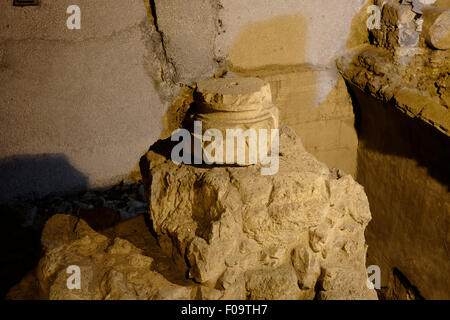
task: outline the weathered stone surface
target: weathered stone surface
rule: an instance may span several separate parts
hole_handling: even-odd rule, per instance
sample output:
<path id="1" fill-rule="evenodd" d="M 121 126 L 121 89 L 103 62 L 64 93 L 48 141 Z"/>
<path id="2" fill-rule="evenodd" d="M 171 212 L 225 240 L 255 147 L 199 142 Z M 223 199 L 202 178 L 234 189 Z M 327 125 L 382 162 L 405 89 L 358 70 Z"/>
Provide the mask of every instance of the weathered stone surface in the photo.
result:
<path id="1" fill-rule="evenodd" d="M 206 111 L 244 111 L 258 111 L 263 109 L 268 104 L 272 104 L 270 86 L 260 79 L 254 78 L 221 78 L 217 79 L 210 79 L 201 81 L 197 83 L 197 89 L 195 93 L 196 102 Z"/>
<path id="2" fill-rule="evenodd" d="M 316 213 L 312 199 L 301 210 L 307 217 L 295 217 L 295 213 L 290 211 L 303 206 L 300 202 L 285 203 L 290 197 L 294 201 L 295 195 L 291 192 L 280 199 L 280 193 L 286 193 L 280 178 L 273 192 L 272 220 L 267 227 L 261 217 L 256 216 L 256 221 L 250 221 L 244 231 L 232 225 L 236 219 L 225 219 L 224 214 L 217 220 L 218 224 L 227 223 L 231 226 L 210 227 L 222 232 L 209 242 L 197 237 L 194 243 L 190 244 L 188 257 L 191 265 L 191 274 L 199 279 L 217 278 L 217 281 L 204 281 L 201 285 L 185 279 L 187 264 L 179 262 L 180 269 L 172 261 L 179 258 L 178 248 L 172 251 L 162 236 L 157 239 L 167 250 L 165 255 L 150 232 L 142 216 L 125 221 L 99 234 L 90 228 L 84 220 L 68 215 L 55 215 L 46 223 L 41 240 L 44 254 L 37 268 L 25 276 L 20 283 L 10 290 L 7 299 L 250 299 L 359 299 L 376 298 L 376 294 L 366 288 L 364 228 L 370 217 L 367 201 L 361 188 L 349 176 L 343 177 L 331 173 L 297 145 L 294 149 L 303 154 L 302 164 L 308 163 L 309 173 L 304 171 L 303 178 L 316 175 L 316 182 L 307 187 L 305 182 L 292 192 L 298 192 L 302 188 L 306 194 L 318 188 L 314 199 L 322 197 L 329 198 L 329 203 L 322 204 L 329 212 L 322 213 L 319 225 L 308 229 L 307 226 L 295 226 L 293 220 L 318 220 L 311 215 Z M 81 271 L 81 290 L 71 290 L 67 289 L 67 266 L 78 265 Z M 249 206 L 255 185 L 251 184 L 240 192 Z M 284 226 L 276 226 L 283 217 L 277 210 L 286 210 L 290 217 Z M 206 220 L 202 227 L 208 228 L 211 224 Z M 241 221 L 249 220 L 251 216 L 241 217 Z M 259 229 L 270 237 L 266 240 Z M 213 265 L 218 261 L 223 261 L 224 265 Z M 293 230 L 282 235 L 283 229 Z M 220 246 L 230 244 L 230 250 Z M 200 206 L 199 210 L 205 212 L 206 208 Z M 257 214 L 254 209 L 247 214 Z M 177 230 L 181 230 L 186 226 L 180 225 Z M 232 228 L 235 233 L 226 232 Z M 180 219 L 188 219 L 180 214 Z"/>
<path id="3" fill-rule="evenodd" d="M 10 298 L 23 298 L 24 288 L 32 286 L 37 287 L 39 298 L 44 299 L 79 299 L 84 300 L 99 299 L 191 299 L 195 293 L 194 286 L 181 286 L 170 282 L 159 273 L 152 269 L 153 259 L 142 254 L 142 250 L 136 247 L 128 241 L 118 237 L 111 239 L 94 231 L 81 219 L 77 221 L 76 217 L 65 215 L 55 215 L 47 223 L 43 231 L 41 242 L 45 253 L 35 272 L 36 278 L 31 275 L 27 276 L 19 285 L 10 292 Z M 67 286 L 67 280 L 69 276 L 66 269 L 72 265 L 80 266 L 81 275 L 81 288 L 70 290 Z"/>
<path id="4" fill-rule="evenodd" d="M 280 168 L 278 174 L 271 176 L 261 176 L 258 165 L 247 167 L 198 167 L 176 164 L 162 155 L 150 150 L 147 156 L 149 163 L 147 176 L 151 176 L 149 188 L 151 220 L 163 251 L 174 259 L 178 267 L 185 270 L 189 277 L 207 287 L 220 290 L 222 296 L 227 298 L 284 299 L 312 298 L 317 295 L 322 298 L 345 299 L 359 298 L 366 299 L 376 298 L 376 293 L 366 288 L 365 253 L 364 229 L 371 218 L 368 202 L 362 187 L 348 175 L 342 177 L 329 169 L 304 150 L 292 130 L 283 125 L 280 135 Z"/>
<path id="5" fill-rule="evenodd" d="M 305 151 L 292 130 L 283 125 L 280 138 L 281 146 L 280 172 L 274 176 L 261 176 L 257 166 L 202 168 L 177 164 L 152 151 L 148 155 L 152 185 L 148 186 L 150 195 L 152 226 L 157 236 L 159 248 L 141 216 L 124 222 L 113 228 L 97 233 L 81 219 L 67 215 L 55 215 L 46 223 L 41 239 L 44 254 L 35 271 L 29 274 L 8 294 L 10 299 L 36 298 L 47 299 L 322 299 L 375 299 L 377 294 L 366 287 L 365 253 L 364 230 L 370 219 L 369 205 L 363 190 L 349 175 L 343 176 L 330 170 Z M 80 266 L 81 273 L 81 290 L 67 289 L 67 268 L 72 265 Z M 195 282 L 185 279 L 186 273 Z"/>
<path id="6" fill-rule="evenodd" d="M 396 54 L 400 56 L 414 55 L 427 47 L 426 45 L 433 49 L 450 49 L 450 10 L 446 8 L 442 8 L 431 6 L 435 1 L 428 2 L 417 0 L 410 0 L 401 2 L 394 0 L 375 0 L 374 3 L 382 9 L 381 24 L 380 28 L 375 28 L 371 30 L 374 40 L 374 44 L 390 49 L 395 49 Z"/>
<path id="7" fill-rule="evenodd" d="M 446 9 L 430 7 L 423 9 L 423 18 L 424 20 L 423 29 L 427 43 L 432 47 L 438 49 L 450 49 L 450 9 Z"/>
<path id="8" fill-rule="evenodd" d="M 416 19 L 416 14 L 414 10 L 413 4 L 406 2 L 401 3 L 395 0 L 375 0 L 374 3 L 382 10 L 381 17 L 380 28 L 374 28 L 370 30 L 376 45 L 390 49 L 395 49 L 398 55 L 407 55 L 416 52 L 419 45 L 420 34 L 419 32 L 422 20 Z"/>
<path id="9" fill-rule="evenodd" d="M 391 51 L 373 46 L 363 46 L 349 53 L 338 61 L 338 66 L 344 78 L 365 92 L 380 100 L 391 102 L 397 108 L 409 116 L 420 119 L 447 135 L 450 135 L 450 114 L 448 110 L 450 103 L 450 80 L 449 76 L 450 68 L 450 52 L 437 50 L 413 56 L 405 60 L 393 56 Z"/>

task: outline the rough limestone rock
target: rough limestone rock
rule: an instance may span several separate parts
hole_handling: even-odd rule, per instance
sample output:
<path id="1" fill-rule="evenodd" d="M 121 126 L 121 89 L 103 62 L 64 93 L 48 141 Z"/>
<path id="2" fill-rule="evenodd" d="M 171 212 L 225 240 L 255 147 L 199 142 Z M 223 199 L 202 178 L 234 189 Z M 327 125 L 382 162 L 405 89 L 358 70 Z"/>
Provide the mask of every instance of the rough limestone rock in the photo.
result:
<path id="1" fill-rule="evenodd" d="M 450 104 L 450 50 L 431 50 L 426 53 L 413 56 L 405 61 L 392 55 L 392 51 L 368 45 L 360 47 L 348 52 L 337 61 L 338 68 L 345 79 L 366 93 L 382 101 L 388 102 L 410 117 L 422 120 L 446 135 L 450 137 L 450 113 L 448 112 Z"/>
<path id="2" fill-rule="evenodd" d="M 450 48 L 450 10 L 447 8 L 441 8 L 430 6 L 432 2 L 416 0 L 407 0 L 401 2 L 397 0 L 375 0 L 374 4 L 382 8 L 380 27 L 370 30 L 373 37 L 374 44 L 389 49 L 394 49 L 397 56 L 405 56 L 412 55 L 423 52 L 425 48 L 438 49 L 446 50 Z"/>
<path id="3" fill-rule="evenodd" d="M 153 259 L 142 254 L 142 250 L 137 248 L 127 240 L 119 238 L 111 239 L 94 231 L 82 219 L 78 220 L 73 216 L 59 214 L 54 216 L 47 222 L 42 235 L 41 242 L 44 251 L 44 255 L 35 271 L 38 285 L 39 298 L 57 300 L 81 300 L 104 299 L 120 300 L 177 299 L 191 299 L 195 293 L 194 286 L 182 286 L 170 282 L 159 273 L 152 270 Z M 67 268 L 73 265 L 80 266 L 81 282 L 80 289 L 69 289 L 66 282 L 71 274 L 67 272 Z M 24 279 L 23 283 L 18 285 L 26 286 L 34 280 Z"/>
<path id="4" fill-rule="evenodd" d="M 342 175 L 329 169 L 304 150 L 300 142 L 288 127 L 282 126 L 280 136 L 281 148 L 279 173 L 272 176 L 261 176 L 258 165 L 246 167 L 216 167 L 177 165 L 160 154 L 150 150 L 148 155 L 151 185 L 147 184 L 151 206 L 151 230 L 142 215 L 120 223 L 116 226 L 98 233 L 83 220 L 73 216 L 58 214 L 49 219 L 44 228 L 41 239 L 43 255 L 36 269 L 9 292 L 8 299 L 250 299 L 376 299 L 376 292 L 367 288 L 365 229 L 371 217 L 368 201 L 362 187 L 348 175 Z M 69 289 L 67 283 L 69 278 L 68 267 L 79 266 L 81 273 L 81 289 Z"/>
<path id="5" fill-rule="evenodd" d="M 417 51 L 419 44 L 420 34 L 420 30 L 423 20 L 416 19 L 417 15 L 414 11 L 414 7 L 412 3 L 405 2 L 401 3 L 396 0 L 375 0 L 374 4 L 378 6 L 382 11 L 381 15 L 380 28 L 374 28 L 370 30 L 375 44 L 379 46 L 391 49 L 395 49 L 397 54 L 402 55 Z"/>
<path id="6" fill-rule="evenodd" d="M 83 220 L 73 216 L 58 214 L 49 219 L 44 228 L 41 239 L 43 255 L 35 271 L 27 276 L 8 294 L 11 299 L 35 298 L 48 299 L 376 299 L 376 291 L 368 289 L 365 261 L 367 248 L 363 233 L 371 217 L 368 201 L 362 187 L 349 176 L 331 171 L 307 152 L 289 127 L 280 126 L 280 159 L 279 172 L 271 176 L 262 176 L 259 165 L 245 167 L 233 166 L 206 166 L 178 165 L 156 151 L 148 152 L 147 178 L 151 223 L 157 242 L 141 216 L 99 233 L 95 231 Z M 67 282 L 69 278 L 68 267 L 79 266 L 81 273 L 81 289 L 68 289 Z"/>
<path id="7" fill-rule="evenodd" d="M 425 39 L 430 46 L 437 49 L 450 49 L 450 9 L 436 8 L 432 7 L 428 7 L 423 10 L 424 23 L 423 27 L 425 35 Z"/>
<path id="8" fill-rule="evenodd" d="M 280 132 L 280 164 L 278 173 L 271 176 L 261 176 L 259 165 L 246 167 L 226 166 L 217 167 L 176 164 L 161 153 L 151 151 L 147 154 L 148 166 L 143 169 L 143 175 L 148 177 L 147 183 L 152 224 L 162 250 L 173 259 L 177 267 L 202 286 L 200 298 L 250 299 L 376 299 L 376 291 L 368 289 L 365 261 L 367 247 L 364 238 L 364 230 L 371 218 L 368 201 L 363 189 L 350 175 L 341 175 L 331 171 L 306 151 L 291 129 L 282 125 Z"/>

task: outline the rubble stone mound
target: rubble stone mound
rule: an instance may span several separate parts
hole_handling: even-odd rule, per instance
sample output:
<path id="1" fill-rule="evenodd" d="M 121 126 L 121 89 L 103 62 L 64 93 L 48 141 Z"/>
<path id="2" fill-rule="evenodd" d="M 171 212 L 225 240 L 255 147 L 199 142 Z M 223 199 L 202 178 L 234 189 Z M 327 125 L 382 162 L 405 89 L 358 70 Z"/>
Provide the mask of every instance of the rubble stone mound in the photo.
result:
<path id="1" fill-rule="evenodd" d="M 110 238 L 95 231 L 83 220 L 73 216 L 61 214 L 57 214 L 48 220 L 44 228 L 41 240 L 44 253 L 35 271 L 29 274 L 7 294 L 9 299 L 39 299 L 62 300 L 131 300 L 190 299 L 195 297 L 195 286 L 187 285 L 183 286 L 170 282 L 158 272 L 153 271 L 154 259 L 143 254 L 143 250 L 124 239 L 118 237 Z M 72 266 L 78 267 L 80 272 L 80 288 L 69 288 L 68 283 L 72 283 L 71 276 L 73 272 Z"/>
<path id="2" fill-rule="evenodd" d="M 262 176 L 258 165 L 246 167 L 230 166 L 194 166 L 174 163 L 163 155 L 152 151 L 147 154 L 148 166 L 148 189 L 151 220 L 161 248 L 189 278 L 209 289 L 209 294 L 215 293 L 212 298 L 237 299 L 376 299 L 376 292 L 368 289 L 365 261 L 367 247 L 364 238 L 364 230 L 371 218 L 368 201 L 363 189 L 350 175 L 341 175 L 331 171 L 305 150 L 293 131 L 284 125 L 280 127 L 280 165 L 278 173 L 272 176 Z"/>
<path id="3" fill-rule="evenodd" d="M 152 150 L 146 155 L 149 162 L 147 169 L 151 225 L 147 226 L 142 216 L 122 222 L 109 231 L 95 232 L 85 221 L 74 216 L 58 214 L 49 219 L 44 228 L 41 239 L 43 255 L 35 271 L 26 276 L 9 294 L 9 299 L 217 299 L 377 299 L 375 291 L 368 289 L 365 261 L 367 247 L 364 238 L 364 230 L 371 217 L 368 201 L 362 187 L 349 176 L 331 171 L 303 149 L 301 143 L 289 127 L 282 126 L 280 130 L 281 151 L 279 173 L 273 176 L 262 176 L 257 165 L 246 167 L 199 167 L 177 164 Z M 70 266 L 80 267 L 80 289 L 69 289 Z"/>

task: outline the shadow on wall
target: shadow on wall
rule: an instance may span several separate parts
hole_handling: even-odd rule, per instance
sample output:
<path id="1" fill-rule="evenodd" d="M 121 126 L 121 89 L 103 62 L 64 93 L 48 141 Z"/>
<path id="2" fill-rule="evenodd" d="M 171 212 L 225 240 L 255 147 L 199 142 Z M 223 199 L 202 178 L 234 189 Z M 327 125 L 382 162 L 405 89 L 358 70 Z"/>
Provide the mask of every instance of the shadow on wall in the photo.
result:
<path id="1" fill-rule="evenodd" d="M 375 264 L 381 267 L 383 295 L 387 299 L 449 299 L 450 277 L 450 193 L 450 138 L 422 120 L 408 117 L 389 103 L 382 102 L 349 85 L 354 103 L 359 137 L 357 179 L 364 187 L 369 200 L 372 215 L 372 219 L 366 230 L 366 239 L 368 246 L 368 264 Z"/>
<path id="2" fill-rule="evenodd" d="M 23 219 L 28 209 L 21 205 L 10 205 L 6 204 L 23 200 L 36 200 L 55 193 L 56 189 L 58 194 L 87 190 L 88 178 L 72 166 L 64 154 L 58 153 L 56 154 L 20 155 L 0 159 L 0 205 L 0 213 L 2 220 L 0 227 L 0 248 L 2 255 L 0 262 L 0 300 L 7 293 L 11 286 L 17 283 L 25 274 L 36 266 L 40 255 L 40 232 L 31 227 L 23 227 Z"/>
<path id="3" fill-rule="evenodd" d="M 87 189 L 88 185 L 88 178 L 82 173 L 73 167 L 66 156 L 60 152 L 55 154 L 21 155 L 0 159 L 0 203 L 5 203 L 26 200 L 32 200 L 39 199 L 54 193 L 54 190 L 59 190 L 55 193 L 67 193 L 83 191 Z"/>
<path id="4" fill-rule="evenodd" d="M 383 154 L 396 156 L 409 159 L 416 161 L 418 167 L 426 169 L 428 175 L 444 186 L 450 191 L 450 139 L 446 136 L 430 125 L 419 119 L 411 118 L 404 114 L 393 106 L 379 102 L 375 98 L 367 97 L 356 88 L 350 85 L 349 89 L 353 102 L 358 101 L 354 106 L 354 110 L 356 118 L 355 126 L 357 130 L 360 141 L 361 147 L 367 149 Z M 363 101 L 362 105 L 357 103 Z"/>

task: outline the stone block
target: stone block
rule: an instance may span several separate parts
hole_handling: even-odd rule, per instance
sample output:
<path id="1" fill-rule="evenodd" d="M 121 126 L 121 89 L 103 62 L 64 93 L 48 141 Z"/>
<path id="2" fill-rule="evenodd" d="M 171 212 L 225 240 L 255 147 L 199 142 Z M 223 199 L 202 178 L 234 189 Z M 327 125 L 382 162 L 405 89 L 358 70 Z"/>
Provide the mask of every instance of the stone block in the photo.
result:
<path id="1" fill-rule="evenodd" d="M 445 50 L 450 49 L 450 9 L 428 7 L 423 9 L 423 20 L 424 18 L 423 29 L 425 39 L 428 45 L 436 49 L 441 49 Z"/>
<path id="2" fill-rule="evenodd" d="M 194 149 L 197 140 L 201 143 L 204 154 L 208 162 L 219 164 L 235 164 L 244 165 L 260 163 L 271 153 L 272 137 L 272 129 L 278 129 L 278 110 L 273 103 L 269 84 L 257 78 L 225 78 L 200 81 L 194 94 L 194 128 L 192 132 L 194 137 Z M 266 139 L 266 150 L 261 149 L 261 140 Z M 195 127 L 200 122 L 201 128 L 197 133 Z M 209 142 L 204 138 L 208 135 Z M 235 131 L 235 137 L 231 131 Z"/>

